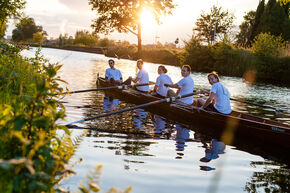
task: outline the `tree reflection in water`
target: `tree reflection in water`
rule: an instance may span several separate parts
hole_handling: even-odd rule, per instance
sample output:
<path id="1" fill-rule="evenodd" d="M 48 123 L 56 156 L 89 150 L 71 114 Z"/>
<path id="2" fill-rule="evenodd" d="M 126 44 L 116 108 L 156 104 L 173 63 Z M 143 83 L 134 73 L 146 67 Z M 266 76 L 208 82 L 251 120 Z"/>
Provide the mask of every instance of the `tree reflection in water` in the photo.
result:
<path id="1" fill-rule="evenodd" d="M 284 165 L 271 161 L 261 161 L 257 162 L 251 162 L 251 166 L 255 168 L 263 167 L 264 171 L 254 172 L 249 182 L 247 182 L 245 187 L 245 191 L 250 192 L 290 192 L 290 170 Z"/>

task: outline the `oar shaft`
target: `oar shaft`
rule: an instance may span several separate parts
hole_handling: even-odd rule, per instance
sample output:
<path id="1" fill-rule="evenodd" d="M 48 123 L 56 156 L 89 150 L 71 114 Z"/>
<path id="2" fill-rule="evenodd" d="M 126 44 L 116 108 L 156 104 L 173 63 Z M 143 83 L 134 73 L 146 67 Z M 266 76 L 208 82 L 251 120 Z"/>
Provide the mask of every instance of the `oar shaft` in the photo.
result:
<path id="1" fill-rule="evenodd" d="M 111 112 L 91 117 L 90 117 L 76 121 L 67 124 L 64 126 L 67 126 L 78 123 L 84 122 L 86 121 L 95 119 L 120 113 L 133 110 L 139 108 L 145 107 L 157 104 L 165 102 L 169 102 L 174 101 L 178 99 L 185 98 L 193 95 L 198 94 L 198 92 L 194 92 L 185 95 L 173 97 L 170 97 L 163 99 L 151 102 L 139 105 L 137 105 L 133 107 L 123 109 L 116 111 Z"/>
<path id="2" fill-rule="evenodd" d="M 281 109 L 266 105 L 264 105 L 260 104 L 247 101 L 240 100 L 232 98 L 229 99 L 235 101 L 248 104 L 257 106 L 265 108 L 273 109 L 274 110 L 279 111 L 283 112 L 281 111 L 288 112 L 290 111 L 286 109 Z"/>
<path id="3" fill-rule="evenodd" d="M 130 88 L 128 87 L 137 86 L 144 86 L 152 84 L 153 83 L 145 83 L 147 84 L 142 84 L 128 85 L 124 85 L 114 86 L 101 88 L 91 89 L 82 90 L 67 92 L 61 94 L 65 94 L 69 93 L 72 94 L 86 92 L 99 91 L 113 89 L 125 89 L 126 87 Z"/>

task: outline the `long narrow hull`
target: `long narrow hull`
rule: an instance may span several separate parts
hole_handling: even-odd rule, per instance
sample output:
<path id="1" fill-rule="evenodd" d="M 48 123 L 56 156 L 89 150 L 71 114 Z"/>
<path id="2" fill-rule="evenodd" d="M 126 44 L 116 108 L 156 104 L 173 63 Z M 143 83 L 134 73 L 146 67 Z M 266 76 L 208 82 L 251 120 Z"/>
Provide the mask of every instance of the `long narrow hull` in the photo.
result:
<path id="1" fill-rule="evenodd" d="M 266 145 L 278 145 L 284 148 L 290 148 L 290 125 L 277 122 L 242 113 L 234 112 L 229 115 L 206 111 L 198 112 L 196 107 L 191 105 L 185 105 L 174 102 L 170 103 L 163 103 L 150 106 L 145 109 L 174 120 L 196 126 L 197 130 L 205 131 L 215 135 L 219 135 L 222 139 L 222 140 L 228 144 L 232 144 L 234 137 L 245 137 L 248 139 L 253 139 Z M 149 94 L 145 94 L 132 89 L 120 90 L 122 89 L 112 89 L 107 91 L 116 97 L 131 103 L 138 104 L 159 100 L 160 99 Z M 98 78 L 98 87 L 105 87 L 110 86 L 103 78 Z"/>

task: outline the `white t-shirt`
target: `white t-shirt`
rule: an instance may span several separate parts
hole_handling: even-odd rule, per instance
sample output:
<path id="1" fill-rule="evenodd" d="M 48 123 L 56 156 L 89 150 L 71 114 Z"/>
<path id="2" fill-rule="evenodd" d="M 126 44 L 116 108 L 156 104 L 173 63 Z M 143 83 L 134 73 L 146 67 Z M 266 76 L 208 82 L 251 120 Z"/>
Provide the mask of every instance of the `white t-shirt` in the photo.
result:
<path id="1" fill-rule="evenodd" d="M 113 78 L 115 80 L 122 80 L 122 75 L 120 71 L 121 70 L 119 70 L 115 68 L 114 69 L 108 68 L 107 70 L 106 68 L 105 77 L 106 79 L 110 79 Z"/>
<path id="2" fill-rule="evenodd" d="M 228 90 L 219 82 L 213 84 L 211 90 L 209 91 L 215 93 L 215 102 L 214 106 L 216 109 L 218 111 L 224 114 L 230 114 L 232 112 L 230 102 L 230 94 Z"/>
<path id="3" fill-rule="evenodd" d="M 177 84 L 177 85 L 182 87 L 180 91 L 179 96 L 180 96 L 192 93 L 194 90 L 194 83 L 193 79 L 189 76 L 186 77 L 180 80 Z M 188 104 L 192 104 L 193 102 L 193 97 L 191 96 L 184 98 L 178 100 L 178 101 Z"/>
<path id="4" fill-rule="evenodd" d="M 139 71 L 137 75 L 137 78 L 141 79 L 139 80 L 141 81 L 137 84 L 149 84 L 149 76 L 148 72 L 147 72 L 143 69 L 139 70 Z M 149 85 L 145 85 L 147 86 L 142 86 L 136 87 L 138 90 L 148 92 L 149 90 Z"/>
<path id="5" fill-rule="evenodd" d="M 158 77 L 157 76 L 156 84 L 158 87 L 157 93 L 162 96 L 166 97 L 167 95 L 167 93 L 169 89 L 170 88 L 163 85 L 166 84 L 172 84 L 172 82 L 171 78 L 167 75 L 163 73 Z"/>

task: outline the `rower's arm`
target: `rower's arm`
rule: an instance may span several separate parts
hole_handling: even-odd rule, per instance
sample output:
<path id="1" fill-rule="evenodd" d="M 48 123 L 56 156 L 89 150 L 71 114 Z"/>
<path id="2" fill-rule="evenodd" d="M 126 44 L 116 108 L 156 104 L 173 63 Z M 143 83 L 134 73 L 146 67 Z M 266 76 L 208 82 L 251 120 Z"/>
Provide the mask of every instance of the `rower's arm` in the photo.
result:
<path id="1" fill-rule="evenodd" d="M 141 79 L 140 78 L 136 78 L 131 80 L 135 83 L 139 83 Z"/>
<path id="2" fill-rule="evenodd" d="M 155 85 L 153 91 L 153 92 L 157 92 L 157 91 L 159 87 L 160 86 Z"/>
<path id="3" fill-rule="evenodd" d="M 210 104 L 213 99 L 215 95 L 215 93 L 211 92 L 210 93 L 210 94 L 208 98 L 202 107 L 204 109 Z"/>
<path id="4" fill-rule="evenodd" d="M 182 87 L 176 84 L 164 84 L 164 85 L 169 87 L 174 88 L 180 89 Z"/>

